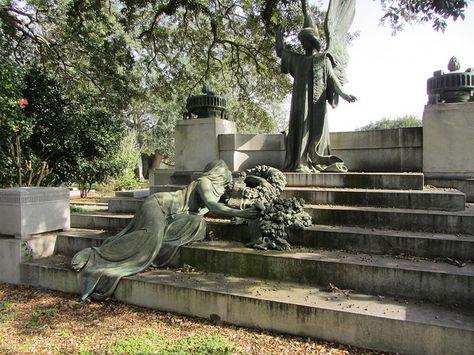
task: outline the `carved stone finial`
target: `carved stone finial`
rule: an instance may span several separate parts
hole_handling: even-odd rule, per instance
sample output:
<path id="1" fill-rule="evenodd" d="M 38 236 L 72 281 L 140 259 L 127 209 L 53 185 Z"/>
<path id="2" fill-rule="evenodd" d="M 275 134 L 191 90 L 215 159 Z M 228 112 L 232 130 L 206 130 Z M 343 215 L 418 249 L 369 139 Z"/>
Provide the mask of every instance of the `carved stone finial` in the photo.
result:
<path id="1" fill-rule="evenodd" d="M 428 104 L 448 103 L 452 103 L 474 101 L 474 72 L 468 68 L 465 72 L 460 72 L 460 62 L 454 55 L 450 60 L 448 65 L 449 73 L 440 70 L 433 72 L 433 77 L 428 79 L 427 84 L 427 92 L 429 97 Z"/>
<path id="2" fill-rule="evenodd" d="M 202 93 L 211 96 L 215 96 L 215 91 L 205 82 L 204 81 L 201 91 Z"/>
<path id="3" fill-rule="evenodd" d="M 448 64 L 448 69 L 450 72 L 454 72 L 460 70 L 460 63 L 458 59 L 454 56 L 452 56 Z"/>

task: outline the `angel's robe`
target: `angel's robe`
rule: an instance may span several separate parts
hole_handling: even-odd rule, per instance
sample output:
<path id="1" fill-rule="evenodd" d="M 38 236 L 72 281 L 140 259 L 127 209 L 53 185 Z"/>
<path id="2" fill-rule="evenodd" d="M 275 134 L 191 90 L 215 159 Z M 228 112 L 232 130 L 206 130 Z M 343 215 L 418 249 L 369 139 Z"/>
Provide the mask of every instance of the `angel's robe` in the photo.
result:
<path id="1" fill-rule="evenodd" d="M 346 172 L 347 170 L 341 158 L 330 154 L 330 141 L 327 117 L 327 100 L 329 96 L 333 96 L 334 80 L 338 80 L 330 69 L 331 63 L 328 53 L 319 53 L 311 55 L 302 55 L 283 48 L 281 65 L 283 73 L 290 74 L 294 79 L 288 133 L 286 140 L 286 153 L 284 171 L 308 172 Z"/>

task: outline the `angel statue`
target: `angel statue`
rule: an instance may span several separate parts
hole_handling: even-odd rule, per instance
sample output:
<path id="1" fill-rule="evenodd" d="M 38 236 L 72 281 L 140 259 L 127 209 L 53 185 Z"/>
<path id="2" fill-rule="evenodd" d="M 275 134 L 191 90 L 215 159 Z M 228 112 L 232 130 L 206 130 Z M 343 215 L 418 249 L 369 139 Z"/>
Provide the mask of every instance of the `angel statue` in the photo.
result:
<path id="1" fill-rule="evenodd" d="M 321 43 L 318 37 L 318 31 L 308 13 L 306 0 L 301 0 L 304 19 L 304 26 L 298 37 L 306 54 L 295 53 L 286 48 L 283 41 L 283 31 L 281 25 L 276 27 L 276 53 L 281 59 L 282 72 L 290 75 L 294 78 L 291 105 L 288 134 L 286 138 L 286 153 L 284 171 L 305 172 L 346 172 L 347 168 L 339 157 L 331 155 L 327 115 L 326 100 L 334 109 L 338 103 L 339 96 L 350 103 L 356 101 L 356 97 L 345 92 L 342 85 L 345 75 L 344 69 L 347 63 L 347 50 L 345 37 L 354 17 L 355 11 L 355 0 L 330 0 L 324 26 L 327 46 L 325 50 L 321 52 Z"/>

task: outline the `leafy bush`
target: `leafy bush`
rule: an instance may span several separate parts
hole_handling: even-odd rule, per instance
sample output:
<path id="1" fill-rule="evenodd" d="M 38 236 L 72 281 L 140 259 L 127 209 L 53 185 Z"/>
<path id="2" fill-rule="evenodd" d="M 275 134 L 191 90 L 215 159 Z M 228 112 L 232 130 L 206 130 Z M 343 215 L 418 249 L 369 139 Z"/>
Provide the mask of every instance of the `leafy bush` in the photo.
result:
<path id="1" fill-rule="evenodd" d="M 357 131 L 361 131 L 381 129 L 388 129 L 408 127 L 417 127 L 422 126 L 422 122 L 417 116 L 413 115 L 405 115 L 400 117 L 394 118 L 383 118 L 379 120 L 374 122 L 370 122 L 370 123 L 364 126 L 357 129 Z"/>

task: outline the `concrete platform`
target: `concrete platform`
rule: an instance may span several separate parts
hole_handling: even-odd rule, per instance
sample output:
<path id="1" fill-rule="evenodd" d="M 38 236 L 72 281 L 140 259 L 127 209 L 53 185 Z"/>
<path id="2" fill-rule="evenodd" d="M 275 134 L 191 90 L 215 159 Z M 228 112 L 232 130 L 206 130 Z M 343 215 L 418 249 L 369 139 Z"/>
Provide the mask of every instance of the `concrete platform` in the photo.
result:
<path id="1" fill-rule="evenodd" d="M 287 187 L 282 193 L 282 197 L 294 197 L 303 198 L 309 204 L 324 204 L 381 207 L 391 207 L 411 209 L 429 209 L 438 210 L 461 211 L 465 209 L 466 198 L 464 194 L 458 191 L 442 191 L 433 189 L 427 190 L 388 190 L 360 189 L 307 187 Z"/>
<path id="2" fill-rule="evenodd" d="M 212 318 L 227 323 L 343 343 L 378 350 L 417 354 L 469 354 L 474 346 L 474 310 L 468 308 L 445 306 L 408 299 L 402 299 L 351 293 L 347 296 L 340 292 L 328 292 L 324 289 L 299 285 L 294 283 L 265 281 L 203 272 L 181 272 L 157 269 L 122 279 L 113 298 L 125 303 L 204 318 Z M 23 271 L 30 276 L 29 281 L 31 285 L 72 293 L 79 293 L 78 274 L 68 269 L 69 258 L 55 257 L 23 264 Z"/>
<path id="3" fill-rule="evenodd" d="M 287 180 L 287 186 L 313 187 L 346 188 L 380 189 L 413 190 L 422 190 L 424 185 L 424 177 L 422 173 L 333 173 L 288 173 L 284 173 Z"/>

